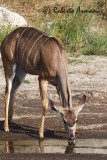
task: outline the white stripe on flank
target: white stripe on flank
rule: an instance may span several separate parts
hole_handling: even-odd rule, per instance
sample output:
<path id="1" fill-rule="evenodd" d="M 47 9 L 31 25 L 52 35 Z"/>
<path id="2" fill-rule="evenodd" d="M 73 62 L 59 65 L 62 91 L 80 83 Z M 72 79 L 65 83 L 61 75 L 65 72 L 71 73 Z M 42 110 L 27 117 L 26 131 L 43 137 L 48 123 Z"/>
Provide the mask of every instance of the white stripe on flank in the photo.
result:
<path id="1" fill-rule="evenodd" d="M 34 43 L 29 51 L 29 52 L 27 56 L 27 60 L 26 67 L 28 64 L 28 59 L 32 50 L 36 43 L 44 34 L 43 32 L 43 34 L 39 36 L 39 37 Z"/>
<path id="2" fill-rule="evenodd" d="M 39 34 L 38 30 L 32 37 L 30 40 L 27 44 L 22 54 L 22 63 L 23 65 L 23 60 L 25 51 L 27 47 L 35 36 L 35 34 L 36 36 L 38 32 Z"/>
<path id="3" fill-rule="evenodd" d="M 35 67 L 35 64 L 36 58 L 41 48 L 44 44 L 50 37 L 49 37 L 47 38 L 46 38 L 44 42 L 41 44 L 36 54 L 35 55 L 33 63 Z"/>
<path id="4" fill-rule="evenodd" d="M 30 35 L 34 32 L 36 31 L 34 30 L 30 32 L 30 33 L 25 40 L 25 41 L 22 46 L 20 52 L 23 52 L 23 49 L 25 45 L 28 45 L 26 43 L 29 38 Z"/>
<path id="5" fill-rule="evenodd" d="M 17 44 L 17 53 L 18 51 L 18 46 L 23 34 L 24 34 L 24 32 L 29 28 L 25 28 L 21 34 Z"/>

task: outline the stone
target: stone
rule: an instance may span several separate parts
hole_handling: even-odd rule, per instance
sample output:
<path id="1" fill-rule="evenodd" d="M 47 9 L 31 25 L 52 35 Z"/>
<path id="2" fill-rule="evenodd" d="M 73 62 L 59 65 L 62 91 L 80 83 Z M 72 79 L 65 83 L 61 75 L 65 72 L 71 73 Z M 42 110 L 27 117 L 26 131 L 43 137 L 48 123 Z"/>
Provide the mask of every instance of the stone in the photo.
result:
<path id="1" fill-rule="evenodd" d="M 27 25 L 27 21 L 25 20 L 23 16 L 19 15 L 19 14 L 6 9 L 7 8 L 0 7 L 0 27 L 9 27 L 7 26 L 12 27 L 28 26 Z"/>

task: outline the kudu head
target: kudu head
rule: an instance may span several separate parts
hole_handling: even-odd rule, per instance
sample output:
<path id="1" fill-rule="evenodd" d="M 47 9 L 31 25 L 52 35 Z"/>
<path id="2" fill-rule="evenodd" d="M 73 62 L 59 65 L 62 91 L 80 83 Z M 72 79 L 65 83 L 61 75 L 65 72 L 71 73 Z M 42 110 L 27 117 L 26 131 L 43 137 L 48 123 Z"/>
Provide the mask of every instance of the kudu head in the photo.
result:
<path id="1" fill-rule="evenodd" d="M 51 100 L 50 99 L 50 104 L 53 109 L 60 113 L 63 119 L 65 129 L 67 132 L 69 137 L 69 141 L 68 144 L 75 144 L 75 138 L 76 126 L 79 112 L 81 111 L 84 105 L 86 100 L 86 96 L 84 95 L 77 106 L 75 107 L 68 108 L 67 106 L 67 108 L 63 108 L 61 105 L 61 103 L 55 102 Z"/>

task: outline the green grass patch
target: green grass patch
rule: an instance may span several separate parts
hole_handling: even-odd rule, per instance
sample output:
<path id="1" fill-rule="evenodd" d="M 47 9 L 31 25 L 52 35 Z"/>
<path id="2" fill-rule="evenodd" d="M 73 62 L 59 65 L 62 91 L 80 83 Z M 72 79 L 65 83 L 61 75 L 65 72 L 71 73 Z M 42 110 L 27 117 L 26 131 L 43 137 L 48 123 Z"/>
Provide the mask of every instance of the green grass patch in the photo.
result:
<path id="1" fill-rule="evenodd" d="M 96 25 L 97 21 L 101 21 L 102 24 L 102 20 L 103 21 L 101 16 L 97 14 L 91 13 L 80 13 L 76 12 L 71 14 L 59 14 L 55 15 L 55 14 L 50 15 L 52 20 L 52 25 L 48 28 L 41 23 L 40 28 L 49 34 L 49 35 L 57 37 L 63 44 L 68 53 L 70 53 L 70 56 L 74 56 L 77 57 L 82 54 L 85 55 L 106 55 L 107 45 L 107 29 L 104 28 L 102 32 L 100 30 L 101 27 L 99 23 L 97 24 Z M 93 1 L 93 5 L 90 6 L 90 5 L 85 8 L 87 10 L 96 9 L 95 7 L 96 3 L 94 2 Z M 96 33 L 96 31 L 92 31 L 92 27 L 95 30 L 96 30 L 98 26 L 99 29 Z M 49 16 L 47 20 L 47 21 L 44 22 L 45 24 L 49 22 L 50 18 Z M 105 25 L 107 25 L 106 22 L 105 20 Z M 96 24 L 94 21 L 96 19 Z"/>
<path id="2" fill-rule="evenodd" d="M 7 27 L 5 28 L 1 28 L 0 31 L 0 44 L 6 36 L 12 31 L 16 28 Z"/>
<path id="3" fill-rule="evenodd" d="M 0 64 L 0 72 L 2 72 L 3 68 L 2 64 L 1 66 Z"/>
<path id="4" fill-rule="evenodd" d="M 24 80 L 25 85 L 26 84 L 30 84 L 30 80 Z"/>
<path id="5" fill-rule="evenodd" d="M 107 31 L 104 32 L 104 33 L 100 35 L 97 33 L 95 35 L 91 35 L 91 34 L 87 36 L 87 42 L 83 49 L 83 52 L 81 52 L 85 55 L 107 55 Z"/>

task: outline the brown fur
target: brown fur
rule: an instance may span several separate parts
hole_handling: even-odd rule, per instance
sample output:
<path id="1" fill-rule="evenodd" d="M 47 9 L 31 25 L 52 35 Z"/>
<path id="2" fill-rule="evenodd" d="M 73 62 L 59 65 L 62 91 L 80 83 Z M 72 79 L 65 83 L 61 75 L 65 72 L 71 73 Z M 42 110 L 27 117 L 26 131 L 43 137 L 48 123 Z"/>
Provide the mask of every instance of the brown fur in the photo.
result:
<path id="1" fill-rule="evenodd" d="M 37 75 L 39 76 L 39 80 L 40 92 L 43 104 L 43 108 L 42 119 L 40 130 L 40 137 L 43 137 L 44 124 L 45 118 L 45 113 L 47 109 L 48 105 L 47 88 L 47 84 L 50 83 L 56 86 L 60 99 L 61 102 L 63 107 L 72 107 L 72 103 L 71 96 L 70 86 L 68 78 L 67 67 L 67 58 L 63 47 L 59 41 L 55 38 L 48 35 L 41 31 L 34 28 L 24 27 L 20 27 L 15 30 L 8 35 L 4 40 L 1 45 L 1 53 L 6 81 L 5 102 L 6 111 L 5 114 L 5 122 L 4 127 L 5 131 L 9 131 L 8 120 L 8 119 L 11 120 L 13 113 L 13 99 L 16 92 L 18 88 L 24 79 L 26 74 L 28 73 L 32 74 Z"/>

